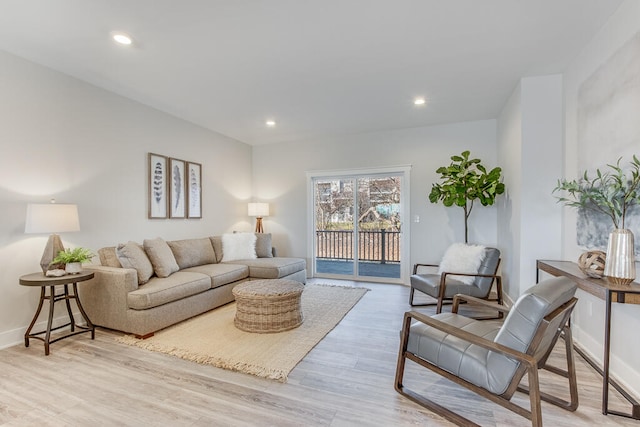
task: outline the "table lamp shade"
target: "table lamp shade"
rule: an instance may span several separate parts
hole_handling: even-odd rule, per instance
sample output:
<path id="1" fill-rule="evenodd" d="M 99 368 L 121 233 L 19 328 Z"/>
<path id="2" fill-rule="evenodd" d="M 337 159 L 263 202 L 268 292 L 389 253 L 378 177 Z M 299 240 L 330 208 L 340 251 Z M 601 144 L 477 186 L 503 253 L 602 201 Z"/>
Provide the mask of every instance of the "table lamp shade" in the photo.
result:
<path id="1" fill-rule="evenodd" d="M 50 263 L 64 247 L 60 238 L 56 233 L 63 232 L 80 231 L 77 205 L 73 204 L 52 204 L 28 204 L 27 209 L 25 227 L 25 233 L 52 233 L 49 238 L 40 263 L 42 269 L 45 274 L 50 267 Z"/>
<path id="2" fill-rule="evenodd" d="M 25 228 L 25 233 L 53 233 L 79 231 L 80 229 L 77 205 L 73 204 L 59 204 L 51 203 L 49 204 L 28 204 L 27 209 Z"/>
<path id="3" fill-rule="evenodd" d="M 248 216 L 255 217 L 262 217 L 269 216 L 269 204 L 267 203 L 248 203 Z"/>

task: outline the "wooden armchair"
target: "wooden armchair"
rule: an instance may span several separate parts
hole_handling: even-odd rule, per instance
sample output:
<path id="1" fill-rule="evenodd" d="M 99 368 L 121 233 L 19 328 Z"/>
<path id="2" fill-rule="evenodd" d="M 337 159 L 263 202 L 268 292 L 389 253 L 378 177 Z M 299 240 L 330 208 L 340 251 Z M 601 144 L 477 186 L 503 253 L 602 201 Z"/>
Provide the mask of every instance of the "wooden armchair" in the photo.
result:
<path id="1" fill-rule="evenodd" d="M 473 426 L 477 425 L 460 415 L 405 387 L 403 383 L 406 359 L 413 361 L 530 420 L 534 427 L 542 426 L 541 399 L 573 412 L 578 406 L 578 400 L 571 330 L 569 326 L 570 315 L 577 301 L 574 297 L 577 284 L 566 278 L 554 278 L 533 286 L 518 299 L 510 311 L 495 303 L 467 296 L 457 295 L 454 300 L 452 313 L 437 314 L 432 317 L 413 311 L 405 313 L 394 388 L 403 395 L 460 426 Z M 541 368 L 568 378 L 570 402 L 540 391 L 538 372 Z M 463 301 L 488 306 L 508 314 L 504 322 L 475 320 L 457 314 L 459 302 Z M 567 366 L 567 371 L 547 365 L 547 360 L 560 335 L 564 338 Z M 510 401 L 516 391 L 529 393 L 530 409 L 524 408 Z M 528 387 L 519 386 L 525 372 L 528 378 Z"/>
<path id="2" fill-rule="evenodd" d="M 410 279 L 411 286 L 409 300 L 410 306 L 421 306 L 436 305 L 436 313 L 441 313 L 443 304 L 451 302 L 455 294 L 462 294 L 484 299 L 488 299 L 494 282 L 496 283 L 496 300 L 501 306 L 503 302 L 502 285 L 502 279 L 497 273 L 500 263 L 500 251 L 495 248 L 485 248 L 485 255 L 477 273 L 463 273 L 451 271 L 446 271 L 441 274 L 433 272 L 425 271 L 424 267 L 432 267 L 432 270 L 439 266 L 435 264 L 418 264 L 414 265 L 413 273 Z M 414 303 L 414 294 L 416 290 L 426 294 L 435 299 L 436 302 L 423 303 L 419 304 Z M 475 278 L 471 284 L 467 284 L 451 276 L 469 276 Z M 502 318 L 502 312 L 499 312 L 498 317 Z"/>

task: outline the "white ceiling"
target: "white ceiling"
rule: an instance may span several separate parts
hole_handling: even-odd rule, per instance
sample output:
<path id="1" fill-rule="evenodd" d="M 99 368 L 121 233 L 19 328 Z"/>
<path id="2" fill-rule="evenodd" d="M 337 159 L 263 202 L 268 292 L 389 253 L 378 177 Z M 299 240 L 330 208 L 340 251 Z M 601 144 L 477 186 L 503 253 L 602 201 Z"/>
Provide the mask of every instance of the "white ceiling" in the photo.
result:
<path id="1" fill-rule="evenodd" d="M 0 49 L 47 66 L 252 145 L 491 118 L 495 118 L 521 77 L 561 72 L 622 2 L 615 0 L 0 0 Z M 108 35 L 116 29 L 132 34 L 135 44 L 127 48 L 113 44 Z M 428 105 L 418 108 L 411 103 L 415 96 L 426 96 Z M 267 118 L 277 120 L 276 128 L 265 127 Z"/>

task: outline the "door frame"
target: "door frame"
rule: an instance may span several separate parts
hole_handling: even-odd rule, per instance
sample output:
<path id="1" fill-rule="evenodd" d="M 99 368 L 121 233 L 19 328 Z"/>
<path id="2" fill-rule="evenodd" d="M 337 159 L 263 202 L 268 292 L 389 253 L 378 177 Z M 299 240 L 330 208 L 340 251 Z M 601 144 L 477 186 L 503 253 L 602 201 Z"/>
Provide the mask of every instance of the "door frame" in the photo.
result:
<path id="1" fill-rule="evenodd" d="M 401 238 L 401 261 L 400 278 L 383 278 L 355 276 L 355 268 L 353 276 L 346 279 L 357 281 L 396 283 L 404 284 L 410 274 L 410 213 L 410 201 L 411 197 L 410 188 L 410 179 L 411 165 L 402 165 L 398 166 L 369 168 L 359 168 L 335 170 L 327 170 L 307 171 L 307 214 L 307 257 L 310 261 L 310 277 L 317 277 L 315 262 L 315 251 L 316 243 L 315 220 L 314 179 L 319 178 L 335 179 L 340 178 L 356 178 L 366 175 L 397 175 L 402 176 L 401 195 L 401 209 L 400 214 L 402 231 Z M 345 279 L 343 275 L 333 275 L 323 274 L 319 277 L 328 278 Z"/>

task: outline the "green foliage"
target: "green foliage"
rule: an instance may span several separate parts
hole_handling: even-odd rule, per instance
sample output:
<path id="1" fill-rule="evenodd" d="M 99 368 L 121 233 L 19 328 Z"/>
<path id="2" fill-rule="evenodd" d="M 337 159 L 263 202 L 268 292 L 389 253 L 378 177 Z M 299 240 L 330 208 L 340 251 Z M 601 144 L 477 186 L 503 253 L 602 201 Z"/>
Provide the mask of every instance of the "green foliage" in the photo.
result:
<path id="1" fill-rule="evenodd" d="M 465 242 L 468 242 L 468 219 L 473 208 L 474 201 L 478 199 L 483 206 L 493 205 L 497 196 L 504 193 L 505 187 L 501 181 L 501 168 L 496 167 L 487 172 L 486 167 L 481 164 L 481 160 L 476 158 L 470 158 L 470 151 L 465 151 L 458 155 L 451 156 L 452 163 L 448 166 L 439 168 L 435 171 L 440 174 L 440 183 L 433 184 L 429 197 L 430 203 L 442 202 L 446 207 L 456 206 L 463 207 L 465 214 Z"/>
<path id="2" fill-rule="evenodd" d="M 586 171 L 581 178 L 573 180 L 558 180 L 557 186 L 553 189 L 553 193 L 561 191 L 565 192 L 566 196 L 554 196 L 567 206 L 579 209 L 587 209 L 607 215 L 612 221 L 615 228 L 625 228 L 625 215 L 631 206 L 640 204 L 640 161 L 634 154 L 628 171 L 630 176 L 620 167 L 621 158 L 619 158 L 615 165 L 607 164 L 608 170 L 602 171 L 596 168 L 595 177 L 591 178 Z"/>
<path id="3" fill-rule="evenodd" d="M 56 257 L 52 261 L 50 265 L 62 264 L 66 264 L 76 262 L 84 262 L 88 261 L 95 256 L 89 249 L 79 247 L 72 249 L 66 249 L 63 251 L 59 251 Z"/>

